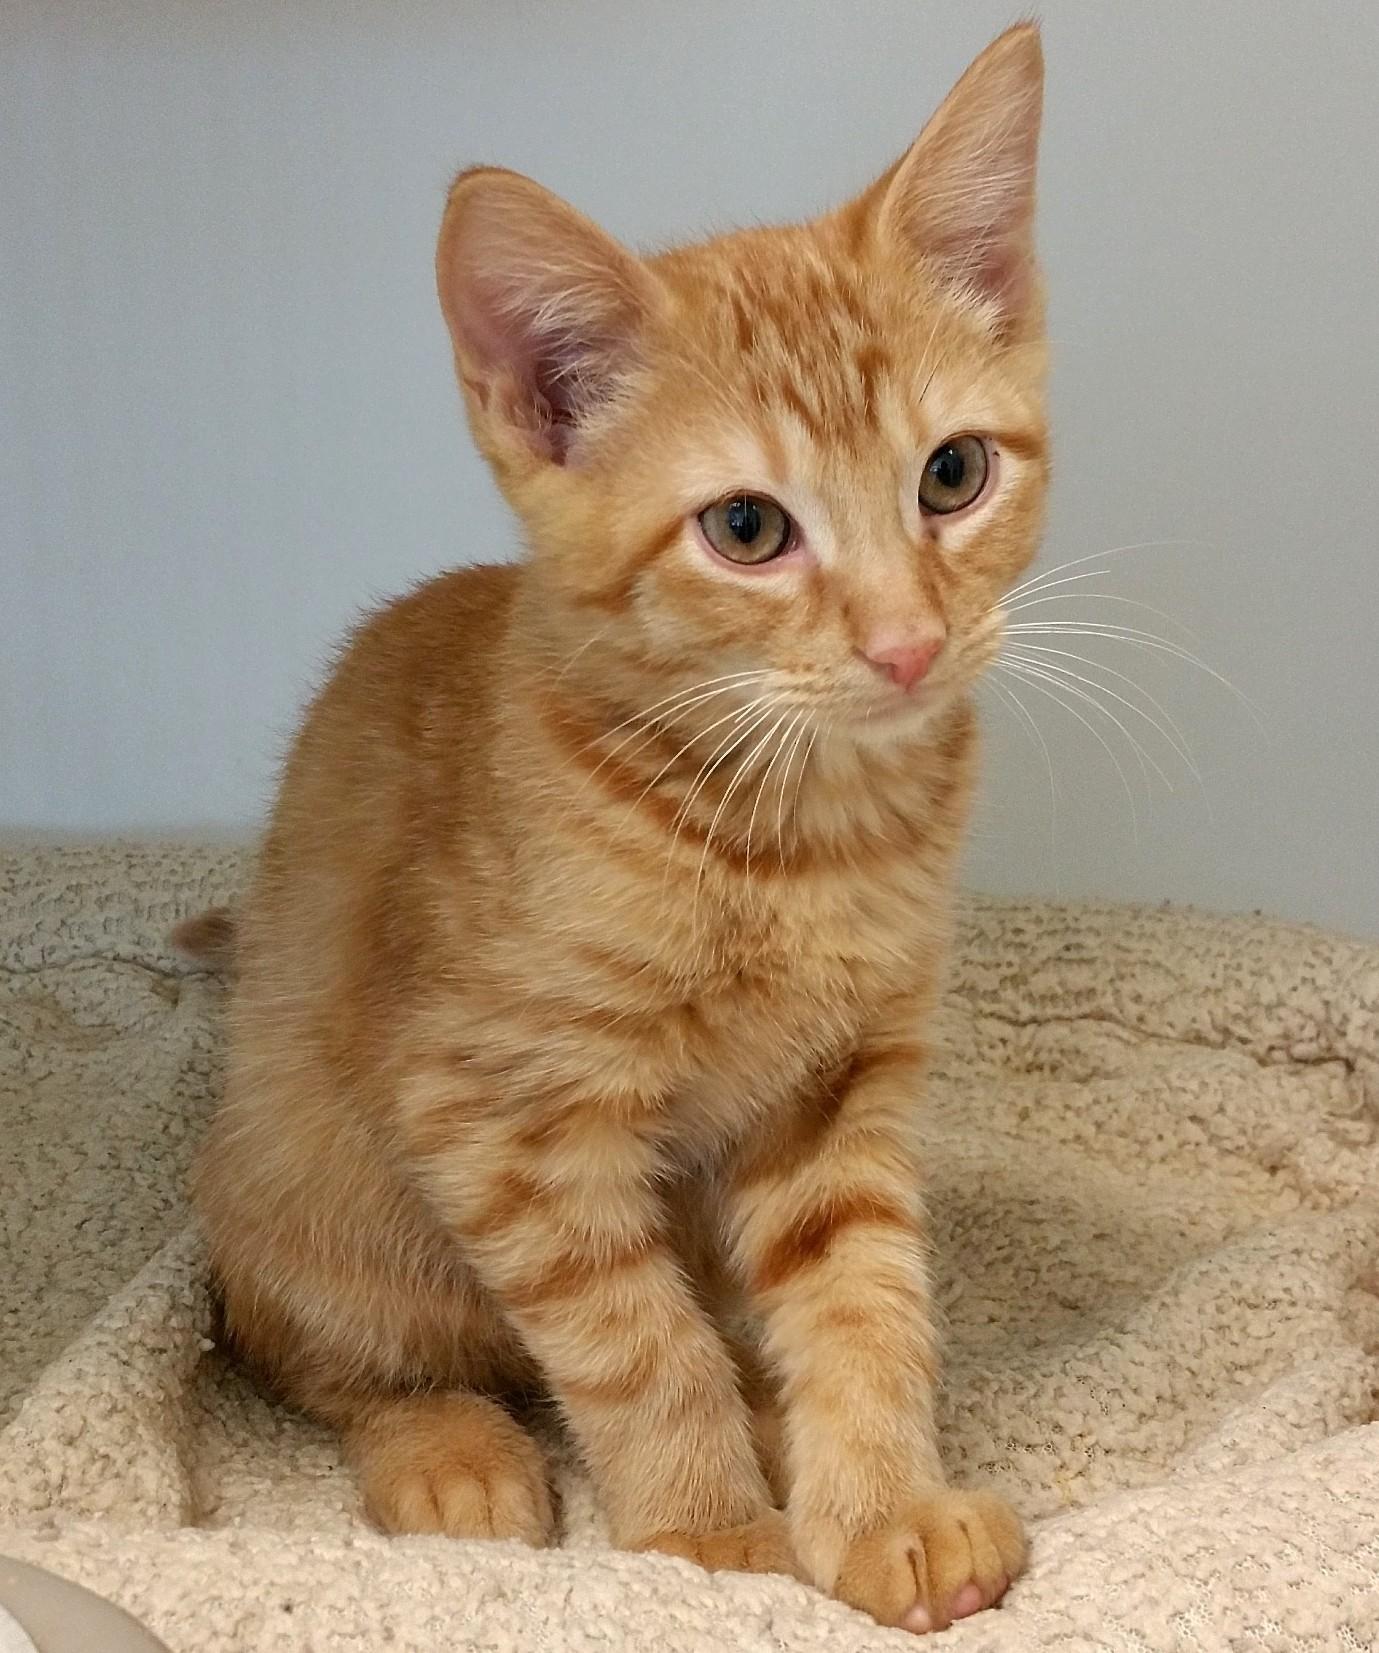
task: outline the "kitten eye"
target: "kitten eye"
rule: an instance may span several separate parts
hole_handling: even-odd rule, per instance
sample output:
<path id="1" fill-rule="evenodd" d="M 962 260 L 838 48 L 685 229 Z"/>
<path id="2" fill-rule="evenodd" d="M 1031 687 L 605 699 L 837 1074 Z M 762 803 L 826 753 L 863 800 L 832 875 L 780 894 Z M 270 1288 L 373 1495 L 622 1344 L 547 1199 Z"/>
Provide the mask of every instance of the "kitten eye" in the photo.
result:
<path id="1" fill-rule="evenodd" d="M 762 496 L 743 494 L 720 501 L 700 513 L 698 521 L 709 544 L 724 558 L 740 564 L 762 564 L 781 554 L 789 545 L 793 535 L 793 523 L 784 511 L 771 500 Z"/>
<path id="2" fill-rule="evenodd" d="M 971 435 L 961 435 L 949 439 L 932 452 L 925 465 L 919 488 L 919 502 L 922 510 L 939 515 L 951 514 L 972 503 L 981 493 L 990 470 L 986 445 L 981 438 Z"/>

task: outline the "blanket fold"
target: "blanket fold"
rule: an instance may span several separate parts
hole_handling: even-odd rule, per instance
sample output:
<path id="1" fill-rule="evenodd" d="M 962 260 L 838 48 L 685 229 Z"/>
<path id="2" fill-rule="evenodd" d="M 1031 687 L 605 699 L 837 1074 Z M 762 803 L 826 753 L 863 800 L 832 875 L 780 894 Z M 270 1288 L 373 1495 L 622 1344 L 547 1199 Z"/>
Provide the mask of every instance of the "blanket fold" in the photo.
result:
<path id="1" fill-rule="evenodd" d="M 965 905 L 925 1100 L 928 1190 L 947 1333 L 943 1445 L 955 1479 L 1004 1491 L 1032 1521 L 1033 1563 L 1002 1609 L 961 1622 L 935 1643 L 971 1653 L 1274 1649 L 1336 1653 L 1379 1646 L 1379 992 L 1379 948 L 1257 918 L 972 898 Z M 221 1081 L 223 984 L 176 961 L 165 938 L 174 921 L 243 887 L 245 854 L 192 845 L 0 848 L 0 1548 L 118 1600 L 179 1653 L 365 1650 L 747 1649 L 747 1653 L 873 1653 L 915 1644 L 785 1579 L 703 1574 L 681 1562 L 612 1552 L 569 1447 L 551 1443 L 566 1537 L 550 1552 L 373 1534 L 330 1435 L 258 1396 L 212 1345 L 201 1241 L 185 1205 L 185 1175 Z"/>

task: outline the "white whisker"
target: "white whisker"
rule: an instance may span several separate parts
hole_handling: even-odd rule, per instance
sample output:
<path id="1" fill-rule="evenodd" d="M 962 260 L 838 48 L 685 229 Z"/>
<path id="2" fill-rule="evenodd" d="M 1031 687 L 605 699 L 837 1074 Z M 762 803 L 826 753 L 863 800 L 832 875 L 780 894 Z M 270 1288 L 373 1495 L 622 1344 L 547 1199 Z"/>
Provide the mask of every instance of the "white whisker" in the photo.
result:
<path id="1" fill-rule="evenodd" d="M 602 639 L 612 627 L 613 622 L 609 621 L 570 653 L 555 674 L 553 682 L 557 684 L 562 680 L 577 660 L 591 647 Z M 556 669 L 552 666 L 542 673 L 543 678 Z"/>
<path id="2" fill-rule="evenodd" d="M 1103 550 L 1056 565 L 1052 568 L 1032 576 L 1006 593 L 1007 599 L 1044 587 L 1051 577 L 1067 569 L 1085 566 L 1086 563 L 1138 551 L 1178 547 L 1202 546 L 1205 541 L 1167 539 L 1128 544 Z"/>
<path id="3" fill-rule="evenodd" d="M 818 736 L 825 725 L 821 723 L 815 725 L 804 753 L 796 780 L 791 806 L 791 823 L 794 830 L 793 847 L 798 848 L 800 838 L 799 823 L 799 803 L 804 776 Z"/>
<path id="4" fill-rule="evenodd" d="M 1150 795 L 1148 769 L 1152 768 L 1166 789 L 1172 793 L 1176 790 L 1170 777 L 1149 751 L 1108 707 L 1094 695 L 1070 680 L 1076 676 L 1063 667 L 1043 662 L 1022 659 L 1016 663 L 1023 671 L 1043 676 L 1046 681 L 1055 681 L 1069 694 L 1092 706 L 1117 727 L 1136 755 L 1146 786 L 1146 794 Z M 1111 690 L 1102 688 L 1102 692 L 1109 694 L 1118 699 Z"/>
<path id="5" fill-rule="evenodd" d="M 1031 735 L 1044 756 L 1049 785 L 1050 856 L 1056 860 L 1057 848 L 1056 841 L 1058 809 L 1058 794 L 1052 757 L 1047 743 L 1036 721 L 1020 699 L 1014 687 L 1000 683 L 993 677 L 986 677 L 981 680 L 982 685 L 989 688 L 1013 706 L 1027 732 Z"/>
<path id="6" fill-rule="evenodd" d="M 1034 621 L 1006 628 L 1011 635 L 1082 635 L 1120 641 L 1151 651 L 1161 652 L 1183 661 L 1208 675 L 1229 691 L 1250 714 L 1257 727 L 1263 727 L 1254 704 L 1234 683 L 1199 657 L 1175 642 L 1139 628 L 1122 626 L 1111 622 L 1060 620 Z"/>
<path id="7" fill-rule="evenodd" d="M 789 754 L 782 768 L 778 789 L 778 798 L 776 814 L 776 838 L 781 871 L 785 872 L 784 835 L 784 813 L 785 793 L 793 763 L 808 728 L 808 712 L 802 712 L 799 717 L 797 729 L 793 737 Z"/>
<path id="8" fill-rule="evenodd" d="M 1137 681 L 1102 663 L 1068 651 L 1037 644 L 1024 644 L 1017 650 L 1019 657 L 1028 661 L 1031 653 L 1044 657 L 1053 656 L 1076 661 L 1090 669 L 1103 672 L 1125 683 L 1140 694 L 1160 713 L 1167 727 L 1137 705 L 1113 689 L 1052 660 L 1041 659 L 1032 663 L 1047 665 L 1048 669 L 1063 673 L 1088 687 L 1108 695 L 1150 724 L 1181 759 L 1200 786 L 1201 776 L 1184 736 L 1166 709 Z"/>
<path id="9" fill-rule="evenodd" d="M 695 877 L 691 922 L 692 931 L 696 929 L 699 897 L 708 856 L 716 828 L 729 802 L 752 768 L 757 758 L 772 738 L 778 724 L 770 729 L 743 760 L 725 789 L 708 827 Z M 770 718 L 775 708 L 773 703 L 742 736 L 743 740 L 749 739 L 756 729 Z"/>
<path id="10" fill-rule="evenodd" d="M 1138 845 L 1138 817 L 1130 784 L 1118 757 L 1098 728 L 1072 705 L 1042 681 L 1033 669 L 1007 661 L 998 661 L 996 669 L 1027 679 L 1030 687 L 1052 699 L 1081 723 L 1103 747 L 1116 770 L 1126 794 L 1131 814 L 1133 841 Z M 1058 679 L 1048 679 L 1057 686 Z"/>
<path id="11" fill-rule="evenodd" d="M 631 724 L 639 725 L 620 740 L 585 774 L 556 824 L 560 825 L 601 770 L 621 752 L 636 741 L 638 749 L 654 736 L 654 725 L 673 726 L 697 706 L 746 686 L 736 680 L 739 674 L 731 674 L 734 680 L 700 694 L 693 692 L 704 687 L 701 683 L 666 697 L 599 734 L 578 749 L 582 753 L 595 747 L 599 742 Z M 770 675 L 766 672 L 743 674 L 753 678 Z M 718 679 L 709 679 L 708 683 L 723 682 Z"/>
<path id="12" fill-rule="evenodd" d="M 1063 586 L 1109 574 L 1110 570 L 1103 568 L 1093 568 L 1052 581 L 1047 585 L 1026 592 L 1024 587 L 1015 587 L 986 612 L 991 613 L 999 611 L 1004 615 L 1015 614 L 1039 601 L 1054 600 L 1044 594 L 1056 587 Z M 1062 593 L 1063 597 L 1077 596 L 1082 593 Z M 1023 592 L 1023 600 L 1012 603 L 1011 598 L 1021 597 Z"/>
<path id="13" fill-rule="evenodd" d="M 766 697 L 759 697 L 737 714 L 737 719 L 702 766 L 677 810 L 672 822 L 671 840 L 668 847 L 662 886 L 663 901 L 679 837 L 695 800 L 713 772 L 726 758 L 735 745 L 750 737 L 752 731 L 774 711 L 774 703 L 768 705 L 765 711 L 757 715 L 757 708 L 766 703 Z"/>
<path id="14" fill-rule="evenodd" d="M 685 697 L 695 695 L 718 684 L 728 685 L 717 692 L 728 692 L 729 688 L 739 686 L 745 681 L 763 678 L 773 675 L 767 668 L 748 672 L 734 673 L 701 681 L 664 697 L 605 730 L 601 730 L 582 750 L 586 750 L 631 724 L 649 720 L 655 721 L 658 713 L 664 717 L 663 708 L 667 709 Z"/>
<path id="15" fill-rule="evenodd" d="M 705 729 L 695 732 L 652 777 L 642 791 L 628 808 L 633 811 L 682 756 L 695 744 L 738 715 L 738 711 L 748 712 L 765 703 L 767 696 L 757 696 L 746 707 L 732 710 L 708 725 Z M 722 694 L 728 690 L 715 691 Z"/>
<path id="16" fill-rule="evenodd" d="M 794 728 L 804 714 L 799 712 L 785 714 L 774 728 L 779 729 L 784 725 L 785 730 L 762 774 L 748 822 L 745 853 L 745 881 L 750 888 L 751 850 L 753 830 L 758 811 L 773 769 L 784 751 Z"/>
<path id="17" fill-rule="evenodd" d="M 1115 603 L 1124 606 L 1131 606 L 1154 615 L 1181 632 L 1194 643 L 1200 642 L 1200 638 L 1186 625 L 1168 612 L 1140 600 L 1105 592 L 1080 591 L 1076 592 L 1056 592 L 1037 595 L 1004 611 L 1007 616 L 1012 616 L 1045 602 L 1080 599 L 1090 602 Z"/>

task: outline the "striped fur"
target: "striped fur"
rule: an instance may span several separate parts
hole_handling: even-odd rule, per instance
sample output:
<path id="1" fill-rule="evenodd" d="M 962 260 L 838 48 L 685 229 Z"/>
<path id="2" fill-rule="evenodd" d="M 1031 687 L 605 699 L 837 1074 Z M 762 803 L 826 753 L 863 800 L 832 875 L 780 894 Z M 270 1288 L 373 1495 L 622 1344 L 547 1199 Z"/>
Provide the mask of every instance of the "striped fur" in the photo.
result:
<path id="1" fill-rule="evenodd" d="M 999 596 L 1034 554 L 1046 482 L 1041 322 L 1028 238 L 1040 66 L 1037 35 L 1021 26 L 983 55 L 906 158 L 851 206 L 802 227 L 750 231 L 640 261 L 527 180 L 485 169 L 457 182 L 440 240 L 440 288 L 474 431 L 528 534 L 528 561 L 443 575 L 371 618 L 349 643 L 298 736 L 236 934 L 230 1085 L 200 1169 L 199 1190 L 230 1340 L 276 1390 L 341 1429 L 375 1518 L 389 1529 L 547 1540 L 553 1519 L 537 1449 L 502 1402 L 543 1393 L 557 1402 L 599 1489 L 616 1541 L 728 1566 L 794 1571 L 889 1622 L 922 1629 L 995 1599 L 1023 1559 L 1018 1521 L 994 1499 L 945 1487 L 931 1407 L 939 1357 L 929 1315 L 918 1094 L 975 754 L 969 688 L 999 641 Z M 808 532 L 809 554 L 768 572 L 717 567 L 696 540 L 695 513 L 741 487 L 773 494 Z M 918 468 L 939 441 L 968 430 L 989 436 L 1001 467 L 988 502 L 952 524 L 918 514 Z M 941 623 L 949 639 L 917 708 L 895 714 L 859 648 L 894 621 Z"/>

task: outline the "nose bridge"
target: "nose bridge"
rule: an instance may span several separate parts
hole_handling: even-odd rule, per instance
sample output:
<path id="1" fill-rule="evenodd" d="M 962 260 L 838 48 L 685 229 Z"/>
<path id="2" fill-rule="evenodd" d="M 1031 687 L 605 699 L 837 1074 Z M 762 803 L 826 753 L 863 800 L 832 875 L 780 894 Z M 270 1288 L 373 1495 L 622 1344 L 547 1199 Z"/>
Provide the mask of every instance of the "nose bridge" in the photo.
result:
<path id="1" fill-rule="evenodd" d="M 854 547 L 839 569 L 841 605 L 854 645 L 865 650 L 880 637 L 896 644 L 925 643 L 946 634 L 947 622 L 941 593 L 925 564 L 924 553 L 901 534 L 895 532 Z"/>
<path id="2" fill-rule="evenodd" d="M 868 654 L 872 645 L 891 647 L 923 646 L 946 635 L 948 617 L 934 570 L 922 547 L 916 546 L 901 517 L 890 456 L 878 460 L 873 474 L 860 474 L 853 455 L 852 462 L 829 477 L 827 491 L 836 550 L 832 575 L 852 644 Z"/>

